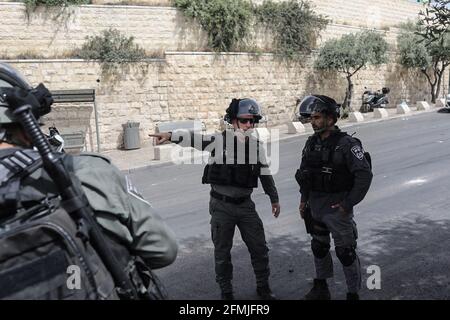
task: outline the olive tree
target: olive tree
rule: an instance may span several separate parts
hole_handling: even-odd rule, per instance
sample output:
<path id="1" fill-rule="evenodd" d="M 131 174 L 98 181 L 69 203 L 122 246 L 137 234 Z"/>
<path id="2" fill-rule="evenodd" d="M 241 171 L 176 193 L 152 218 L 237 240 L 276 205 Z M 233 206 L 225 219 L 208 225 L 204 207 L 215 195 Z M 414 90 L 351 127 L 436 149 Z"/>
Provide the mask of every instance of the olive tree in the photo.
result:
<path id="1" fill-rule="evenodd" d="M 352 77 L 360 70 L 370 65 L 378 66 L 387 62 L 387 55 L 388 45 L 383 36 L 375 31 L 370 30 L 354 34 L 348 34 L 341 37 L 342 38 L 328 40 L 320 49 L 314 67 L 320 70 L 336 71 L 343 75 L 347 81 L 347 87 L 345 97 L 343 104 L 344 111 L 352 111 L 351 106 L 353 91 L 353 86 Z"/>
<path id="2" fill-rule="evenodd" d="M 438 38 L 433 39 L 429 38 L 430 41 L 426 42 L 423 41 L 424 27 L 419 23 L 409 23 L 401 25 L 401 31 L 397 38 L 398 54 L 398 62 L 403 66 L 410 69 L 414 69 L 418 70 L 424 74 L 430 86 L 431 103 L 435 103 L 439 96 L 441 85 L 446 68 L 450 65 L 450 31 L 448 31 Z"/>
<path id="3" fill-rule="evenodd" d="M 423 27 L 417 32 L 422 37 L 426 44 L 428 44 L 441 38 L 448 32 L 450 31 L 450 0 L 434 0 L 432 1 L 426 1 L 424 10 L 419 13 L 419 24 Z"/>

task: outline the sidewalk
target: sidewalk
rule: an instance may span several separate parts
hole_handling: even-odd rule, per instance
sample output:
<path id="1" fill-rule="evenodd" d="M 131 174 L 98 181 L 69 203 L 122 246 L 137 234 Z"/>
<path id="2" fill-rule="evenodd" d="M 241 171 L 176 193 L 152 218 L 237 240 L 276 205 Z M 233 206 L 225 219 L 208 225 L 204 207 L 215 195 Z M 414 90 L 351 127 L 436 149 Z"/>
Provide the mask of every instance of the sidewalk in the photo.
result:
<path id="1" fill-rule="evenodd" d="M 114 150 L 102 152 L 102 154 L 110 158 L 115 165 L 121 170 L 130 172 L 135 170 L 158 165 L 162 165 L 171 163 L 171 161 L 166 161 L 154 160 L 154 147 L 151 142 L 150 142 L 143 145 L 140 149 L 132 150 Z M 402 118 L 430 112 L 435 112 L 439 109 L 431 104 L 431 109 L 424 111 L 412 111 L 417 108 L 411 108 L 411 112 L 407 114 L 397 114 L 396 108 L 392 108 L 384 109 L 388 111 L 389 117 L 381 119 L 374 119 L 373 112 L 364 114 L 364 121 L 360 122 L 351 122 L 347 119 L 338 121 L 337 125 L 341 128 L 345 128 L 364 123 L 370 123 L 389 120 L 398 118 Z M 285 124 L 268 128 L 269 130 L 274 129 L 279 129 L 279 141 L 295 137 L 306 135 L 311 135 L 313 131 L 310 124 L 305 124 L 306 131 L 302 133 L 288 134 L 288 126 Z M 201 157 L 203 153 L 196 151 L 193 157 Z"/>

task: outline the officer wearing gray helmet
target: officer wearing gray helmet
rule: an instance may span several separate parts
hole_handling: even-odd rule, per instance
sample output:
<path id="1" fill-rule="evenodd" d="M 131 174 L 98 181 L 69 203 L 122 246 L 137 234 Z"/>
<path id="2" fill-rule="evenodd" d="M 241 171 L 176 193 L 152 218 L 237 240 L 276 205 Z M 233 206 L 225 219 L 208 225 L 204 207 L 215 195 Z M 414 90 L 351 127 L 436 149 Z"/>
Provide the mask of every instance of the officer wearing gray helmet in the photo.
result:
<path id="1" fill-rule="evenodd" d="M 211 228 L 211 234 L 214 245 L 216 280 L 221 289 L 222 299 L 229 300 L 234 299 L 232 283 L 233 269 L 230 252 L 232 247 L 235 227 L 239 228 L 242 238 L 249 250 L 257 284 L 257 294 L 263 299 L 276 299 L 269 286 L 269 260 L 263 225 L 255 209 L 255 205 L 250 196 L 254 188 L 257 188 L 259 178 L 265 193 L 269 195 L 272 206 L 272 213 L 276 219 L 280 212 L 280 208 L 278 196 L 274 181 L 270 174 L 261 174 L 261 170 L 268 167 L 262 147 L 257 142 L 257 161 L 252 163 L 249 158 L 251 158 L 250 146 L 254 138 L 248 134 L 262 117 L 260 105 L 254 99 L 233 99 L 226 112 L 225 120 L 233 125 L 233 130 L 226 130 L 220 134 L 208 137 L 191 133 L 190 143 L 186 145 L 181 141 L 172 136 L 176 133 L 161 133 L 149 135 L 157 138 L 156 143 L 160 144 L 171 140 L 183 146 L 194 147 L 203 150 L 215 143 L 216 147 L 211 153 L 209 164 L 205 168 L 202 182 L 211 185 L 210 200 Z M 237 161 L 239 157 L 239 145 L 245 147 L 245 164 Z M 237 149 L 229 148 L 227 141 L 234 141 L 233 146 Z M 199 138 L 202 144 L 194 144 Z"/>
<path id="2" fill-rule="evenodd" d="M 332 98 L 321 95 L 308 96 L 301 102 L 300 110 L 311 110 L 311 123 L 315 134 L 308 139 L 303 150 L 300 167 L 296 174 L 296 179 L 300 185 L 301 199 L 299 209 L 301 217 L 305 220 L 306 230 L 312 237 L 311 246 L 314 257 L 316 274 L 313 287 L 305 296 L 305 300 L 327 300 L 331 298 L 326 279 L 333 277 L 333 264 L 330 252 L 330 232 L 334 241 L 336 254 L 342 265 L 348 290 L 347 295 L 347 300 L 355 300 L 360 299 L 358 293 L 361 287 L 361 273 L 359 259 L 356 252 L 357 241 L 357 229 L 353 217 L 353 207 L 362 201 L 369 189 L 372 178 L 370 155 L 365 153 L 359 140 L 343 132 L 335 125 L 339 116 L 339 109 L 336 103 Z"/>

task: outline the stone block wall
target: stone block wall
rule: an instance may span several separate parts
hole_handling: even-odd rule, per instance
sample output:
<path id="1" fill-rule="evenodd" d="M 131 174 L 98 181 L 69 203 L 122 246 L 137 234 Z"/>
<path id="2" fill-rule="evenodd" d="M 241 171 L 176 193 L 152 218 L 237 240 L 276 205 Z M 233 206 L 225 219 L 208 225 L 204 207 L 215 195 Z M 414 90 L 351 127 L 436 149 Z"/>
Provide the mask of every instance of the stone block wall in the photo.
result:
<path id="1" fill-rule="evenodd" d="M 224 111 L 233 97 L 251 97 L 256 99 L 262 104 L 264 114 L 268 116 L 269 126 L 277 125 L 292 119 L 297 98 L 313 93 L 321 93 L 333 97 L 339 102 L 343 101 L 346 85 L 345 79 L 335 74 L 322 74 L 312 69 L 312 57 L 306 57 L 302 65 L 287 65 L 270 54 L 255 55 L 245 54 L 227 54 L 219 55 L 208 53 L 184 52 L 167 52 L 165 60 L 150 60 L 145 64 L 135 65 L 109 73 L 102 71 L 100 64 L 76 60 L 10 61 L 12 65 L 21 71 L 34 86 L 43 81 L 50 90 L 73 89 L 95 89 L 99 121 L 101 146 L 102 150 L 121 148 L 122 142 L 123 124 L 129 121 L 140 122 L 140 135 L 143 144 L 150 143 L 147 134 L 154 131 L 156 124 L 161 121 L 195 119 L 203 121 L 209 129 L 218 129 L 220 119 L 224 116 Z M 359 72 L 354 79 L 354 87 L 353 108 L 358 109 L 361 102 L 361 96 L 365 86 L 371 89 L 381 89 L 384 85 L 392 88 L 389 97 L 392 107 L 404 99 L 413 104 L 420 100 L 429 100 L 428 87 L 424 76 L 400 69 L 393 61 L 377 69 L 372 68 Z M 88 150 L 96 151 L 95 122 L 92 104 L 56 104 L 46 123 L 62 128 L 68 126 L 86 128 Z M 447 71 L 445 78 L 447 82 L 449 76 Z"/>
<path id="2" fill-rule="evenodd" d="M 82 46 L 87 36 L 97 35 L 109 28 L 116 28 L 126 35 L 134 37 L 136 43 L 140 45 L 150 54 L 163 55 L 164 51 L 203 51 L 207 46 L 207 37 L 198 25 L 185 18 L 181 12 L 172 7 L 154 6 L 86 5 L 69 7 L 64 9 L 40 7 L 27 15 L 24 3 L 0 2 L 0 20 L 2 24 L 0 31 L 0 57 L 6 58 L 21 55 L 28 57 L 47 58 L 65 58 L 71 55 L 72 51 Z M 317 12 L 327 15 L 333 22 L 322 34 L 322 41 L 347 33 L 359 31 L 363 28 L 377 28 L 384 31 L 391 43 L 395 42 L 396 32 L 395 28 L 389 29 L 408 19 L 414 19 L 422 6 L 406 0 L 391 1 L 387 0 L 355 0 L 348 2 L 341 0 L 320 1 L 312 0 Z M 260 33 L 255 42 L 259 48 L 270 48 L 269 39 L 265 33 Z"/>
<path id="3" fill-rule="evenodd" d="M 206 37 L 199 27 L 185 19 L 182 13 L 171 7 L 164 7 L 166 0 L 134 0 L 138 5 L 150 1 L 158 7 L 140 6 L 96 5 L 72 7 L 60 16 L 58 9 L 45 10 L 41 7 L 27 18 L 23 3 L 0 2 L 0 19 L 4 27 L 0 30 L 0 57 L 10 57 L 29 52 L 45 57 L 64 56 L 65 52 L 81 46 L 86 36 L 97 34 L 110 27 L 116 28 L 131 36 L 149 52 L 162 50 L 164 58 L 149 60 L 143 63 L 128 65 L 115 69 L 104 69 L 101 64 L 74 59 L 7 60 L 24 74 L 34 86 L 43 81 L 51 90 L 84 89 L 95 89 L 99 123 L 101 150 L 121 148 L 123 136 L 123 125 L 128 121 L 140 121 L 140 133 L 143 144 L 151 142 L 147 136 L 159 121 L 197 119 L 205 122 L 208 130 L 217 128 L 226 108 L 233 97 L 253 97 L 261 103 L 271 125 L 277 125 L 293 118 L 296 100 L 307 94 L 320 93 L 334 97 L 338 102 L 342 102 L 347 82 L 340 75 L 320 73 L 312 69 L 313 56 L 305 57 L 301 64 L 287 64 L 271 54 L 254 54 L 238 53 L 216 54 L 201 52 L 206 44 Z M 321 1 L 313 0 L 318 12 L 329 15 L 333 22 L 322 35 L 320 42 L 349 33 L 376 27 L 385 34 L 394 51 L 397 32 L 395 25 L 415 16 L 421 7 L 407 0 L 355 0 L 350 3 L 340 0 Z M 377 69 L 361 70 L 354 78 L 353 108 L 359 108 L 362 93 L 366 87 L 375 90 L 387 85 L 391 88 L 390 99 L 392 107 L 404 99 L 414 104 L 417 100 L 429 100 L 428 86 L 423 75 L 405 71 L 395 64 L 395 54 L 391 51 L 391 62 Z M 88 150 L 96 151 L 94 104 L 55 104 L 53 112 L 46 117 L 48 125 L 56 125 L 59 129 L 75 130 L 79 128 L 86 131 Z M 268 39 L 261 36 L 257 43 L 262 47 L 268 47 Z M 444 82 L 448 84 L 448 72 Z M 95 0 L 110 2 L 115 0 Z"/>

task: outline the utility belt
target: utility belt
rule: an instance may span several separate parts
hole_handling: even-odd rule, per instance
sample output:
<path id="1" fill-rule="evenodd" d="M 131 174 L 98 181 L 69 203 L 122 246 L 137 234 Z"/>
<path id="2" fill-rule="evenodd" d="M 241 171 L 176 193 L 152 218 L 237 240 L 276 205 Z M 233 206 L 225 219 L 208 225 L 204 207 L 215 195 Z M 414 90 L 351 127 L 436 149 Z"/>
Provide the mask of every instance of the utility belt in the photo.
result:
<path id="1" fill-rule="evenodd" d="M 251 196 L 242 197 L 238 197 L 238 198 L 226 196 L 219 193 L 213 190 L 211 190 L 210 195 L 214 198 L 228 203 L 239 204 L 240 204 L 252 198 L 249 197 Z"/>

